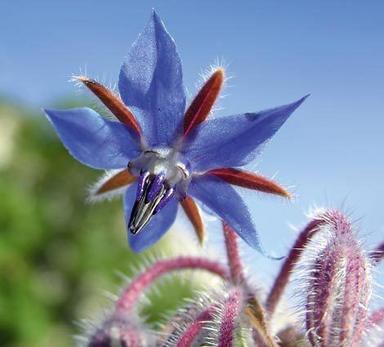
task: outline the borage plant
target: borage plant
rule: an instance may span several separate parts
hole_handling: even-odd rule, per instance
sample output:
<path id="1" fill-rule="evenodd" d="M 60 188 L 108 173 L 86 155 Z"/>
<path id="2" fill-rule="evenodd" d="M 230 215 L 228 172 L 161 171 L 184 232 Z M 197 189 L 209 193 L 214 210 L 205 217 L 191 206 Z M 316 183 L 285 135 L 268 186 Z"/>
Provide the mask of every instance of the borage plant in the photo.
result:
<path id="1" fill-rule="evenodd" d="M 371 269 L 382 257 L 382 247 L 368 255 L 362 248 L 348 219 L 340 212 L 331 210 L 318 212 L 300 234 L 288 255 L 269 293 L 262 295 L 261 290 L 250 284 L 250 275 L 246 274 L 238 250 L 238 236 L 265 255 L 247 207 L 233 186 L 239 186 L 285 197 L 290 196 L 288 191 L 272 180 L 239 168 L 250 162 L 305 98 L 287 105 L 256 113 L 248 113 L 219 118 L 207 119 L 223 85 L 225 71 L 221 68 L 215 69 L 187 108 L 182 78 L 181 64 L 174 42 L 154 12 L 148 24 L 133 46 L 119 74 L 119 96 L 98 82 L 85 76 L 75 76 L 76 80 L 90 89 L 119 121 L 113 121 L 105 118 L 88 108 L 45 111 L 68 151 L 79 161 L 93 168 L 111 170 L 92 188 L 91 197 L 97 199 L 123 192 L 126 223 L 130 247 L 138 253 L 156 243 L 173 223 L 180 203 L 188 216 L 200 241 L 204 240 L 204 225 L 195 199 L 204 205 L 222 220 L 227 258 L 226 264 L 201 256 L 182 256 L 159 260 L 131 281 L 123 291 L 105 320 L 88 331 L 81 343 L 89 347 L 136 346 L 325 346 L 351 346 L 380 345 L 384 309 L 369 315 L 367 309 L 371 292 Z M 151 330 L 140 316 L 137 306 L 140 298 L 155 281 L 170 273 L 186 269 L 206 271 L 222 279 L 222 286 L 208 290 L 171 317 L 160 331 Z M 303 285 L 295 287 L 302 302 L 296 306 L 301 313 L 295 321 L 287 310 L 277 309 L 284 292 L 295 272 Z"/>

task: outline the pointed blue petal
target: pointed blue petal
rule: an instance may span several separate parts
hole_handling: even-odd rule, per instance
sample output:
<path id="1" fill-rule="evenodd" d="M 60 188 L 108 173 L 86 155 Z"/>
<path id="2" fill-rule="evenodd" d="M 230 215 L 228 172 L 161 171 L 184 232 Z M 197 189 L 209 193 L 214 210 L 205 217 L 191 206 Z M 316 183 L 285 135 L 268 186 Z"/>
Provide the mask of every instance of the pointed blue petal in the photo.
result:
<path id="1" fill-rule="evenodd" d="M 233 167 L 242 166 L 253 160 L 260 150 L 262 145 L 272 137 L 288 118 L 300 105 L 307 96 L 293 103 L 257 113 L 250 113 L 213 119 L 206 122 L 199 126 L 191 135 L 187 140 L 183 150 L 186 158 L 190 161 L 194 171 L 201 171 L 221 167 Z"/>
<path id="2" fill-rule="evenodd" d="M 136 139 L 130 132 L 126 126 L 120 123 L 107 120 L 94 111 L 88 108 L 75 108 L 77 109 L 59 110 L 45 110 L 46 115 L 54 127 L 64 145 L 75 159 L 88 166 L 100 169 L 117 169 L 126 167 L 130 159 L 138 156 L 140 150 Z"/>
<path id="3" fill-rule="evenodd" d="M 144 30 L 133 45 L 124 64 L 121 69 L 119 79 L 119 91 L 123 100 L 134 112 L 143 130 L 144 135 L 149 145 L 153 146 L 170 144 L 183 118 L 185 107 L 185 93 L 183 85 L 181 60 L 176 50 L 175 42 L 166 30 L 162 22 L 154 11 Z"/>
<path id="4" fill-rule="evenodd" d="M 175 220 L 177 212 L 178 203 L 177 199 L 173 199 L 168 202 L 166 206 L 154 216 L 147 226 L 145 226 L 138 234 L 133 234 L 128 230 L 128 235 L 129 243 L 132 250 L 137 253 L 143 251 L 157 242 L 169 229 L 171 227 Z M 136 196 L 137 184 L 132 184 L 126 191 L 124 197 L 124 208 L 126 224 L 127 226 L 128 224 L 131 212 Z"/>
<path id="5" fill-rule="evenodd" d="M 262 247 L 256 230 L 254 226 L 249 212 L 243 200 L 231 185 L 219 179 L 212 176 L 199 176 L 193 179 L 189 187 L 188 193 L 197 199 L 216 214 L 221 219 L 227 223 L 237 234 L 253 248 L 265 255 L 266 254 Z"/>

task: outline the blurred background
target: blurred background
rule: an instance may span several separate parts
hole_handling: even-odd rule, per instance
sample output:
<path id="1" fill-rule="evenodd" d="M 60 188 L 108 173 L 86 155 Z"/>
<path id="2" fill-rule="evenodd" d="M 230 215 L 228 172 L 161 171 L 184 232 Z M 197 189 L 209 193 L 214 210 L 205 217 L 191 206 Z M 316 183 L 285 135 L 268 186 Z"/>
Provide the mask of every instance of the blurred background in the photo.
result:
<path id="1" fill-rule="evenodd" d="M 75 322 L 105 308 L 104 290 L 116 293 L 123 282 L 117 272 L 132 275 L 136 266 L 153 254 L 186 253 L 178 247 L 180 238 L 192 239 L 190 252 L 199 251 L 191 229 L 181 212 L 175 227 L 159 245 L 142 255 L 133 255 L 127 246 L 120 199 L 93 205 L 85 203 L 87 187 L 96 180 L 100 173 L 82 166 L 68 155 L 41 112 L 42 107 L 96 106 L 95 99 L 68 82 L 72 74 L 84 73 L 112 86 L 116 83 L 120 66 L 132 43 L 147 21 L 152 8 L 156 9 L 176 41 L 184 66 L 184 81 L 190 95 L 194 94 L 200 73 L 216 62 L 224 64 L 230 77 L 216 116 L 220 116 L 272 107 L 295 100 L 308 93 L 312 94 L 269 144 L 258 161 L 249 167 L 290 186 L 296 197 L 291 203 L 257 194 L 245 194 L 265 248 L 283 256 L 297 233 L 291 226 L 302 227 L 310 208 L 321 206 L 338 207 L 351 214 L 366 246 L 372 247 L 383 238 L 384 163 L 382 153 L 384 146 L 384 3 L 380 1 L 361 2 L 255 1 L 159 1 L 98 1 L 84 0 L 50 1 L 2 0 L 0 4 L 0 347 L 72 346 L 72 335 L 80 333 Z M 155 305 L 143 307 L 150 323 L 158 322 L 162 313 L 170 310 L 202 284 L 201 278 L 193 277 L 190 281 L 174 278 L 160 286 L 160 294 L 153 294 Z M 264 286 L 269 285 L 280 263 L 264 259 L 244 246 L 242 250 L 248 267 Z M 221 256 L 220 228 L 214 218 L 207 218 L 208 250 Z"/>

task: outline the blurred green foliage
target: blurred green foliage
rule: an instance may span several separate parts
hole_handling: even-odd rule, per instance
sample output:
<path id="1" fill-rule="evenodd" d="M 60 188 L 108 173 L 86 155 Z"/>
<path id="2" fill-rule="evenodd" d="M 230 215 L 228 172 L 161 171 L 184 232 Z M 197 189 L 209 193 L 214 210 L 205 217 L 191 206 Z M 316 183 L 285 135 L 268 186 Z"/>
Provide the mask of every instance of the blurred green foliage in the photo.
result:
<path id="1" fill-rule="evenodd" d="M 33 112 L 0 99 L 0 346 L 19 347 L 51 346 L 60 347 L 75 345 L 71 336 L 80 332 L 75 323 L 85 316 L 93 315 L 101 309 L 106 302 L 103 298 L 103 289 L 116 293 L 122 282 L 116 274 L 118 270 L 132 276 L 132 264 L 138 265 L 146 255 L 133 255 L 127 246 L 121 200 L 90 205 L 85 202 L 87 186 L 95 181 L 101 173 L 85 167 L 70 157 L 57 138 L 50 125 L 41 112 Z M 165 311 L 174 309 L 182 298 L 191 295 L 192 288 L 188 282 L 173 278 L 159 288 L 165 295 L 154 296 L 155 304 L 143 309 L 150 322 L 157 322 Z M 158 247 L 166 251 L 168 243 L 166 239 Z"/>

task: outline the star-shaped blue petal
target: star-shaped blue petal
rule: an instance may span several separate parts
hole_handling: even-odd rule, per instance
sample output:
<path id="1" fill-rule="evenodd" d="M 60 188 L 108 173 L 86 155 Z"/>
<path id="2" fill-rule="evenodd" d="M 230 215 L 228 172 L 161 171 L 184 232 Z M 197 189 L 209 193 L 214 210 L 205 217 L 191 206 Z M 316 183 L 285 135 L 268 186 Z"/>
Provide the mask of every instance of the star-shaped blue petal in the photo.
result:
<path id="1" fill-rule="evenodd" d="M 154 11 L 151 19 L 130 50 L 127 60 L 121 68 L 118 85 L 121 97 L 125 104 L 131 108 L 142 127 L 145 138 L 150 146 L 165 146 L 170 144 L 183 117 L 185 109 L 185 95 L 182 77 L 182 70 L 181 61 L 176 49 L 175 42 L 166 30 L 161 20 Z"/>
<path id="2" fill-rule="evenodd" d="M 247 207 L 234 186 L 239 186 L 288 197 L 289 193 L 276 183 L 254 173 L 238 169 L 253 160 L 263 146 L 307 97 L 287 105 L 256 113 L 248 113 L 212 119 L 207 119 L 224 81 L 224 71 L 220 68 L 212 74 L 187 109 L 183 84 L 181 62 L 174 41 L 154 11 L 147 25 L 132 47 L 125 62 L 121 68 L 118 85 L 121 99 L 101 84 L 85 77 L 78 77 L 80 81 L 96 95 L 119 121 L 108 120 L 89 108 L 82 108 L 66 110 L 46 110 L 47 115 L 65 146 L 73 157 L 84 164 L 97 169 L 113 170 L 98 183 L 92 193 L 97 197 L 124 190 L 124 209 L 130 246 L 135 252 L 139 252 L 156 243 L 171 226 L 175 220 L 179 204 L 183 207 L 201 237 L 203 230 L 200 213 L 194 199 L 206 206 L 252 247 L 265 254 Z"/>

